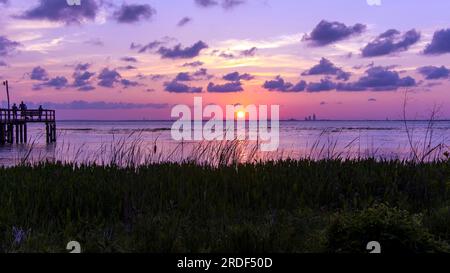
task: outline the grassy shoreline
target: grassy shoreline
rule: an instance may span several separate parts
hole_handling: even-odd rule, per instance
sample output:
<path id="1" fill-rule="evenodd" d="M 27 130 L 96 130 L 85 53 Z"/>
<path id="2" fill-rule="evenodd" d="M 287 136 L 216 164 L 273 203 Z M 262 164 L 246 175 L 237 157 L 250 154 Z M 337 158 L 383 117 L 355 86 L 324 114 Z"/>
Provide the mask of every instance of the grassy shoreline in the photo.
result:
<path id="1" fill-rule="evenodd" d="M 70 240 L 78 240 L 85 252 L 150 252 L 154 253 L 181 252 L 199 253 L 220 252 L 298 253 L 311 252 L 366 252 L 365 247 L 368 241 L 379 240 L 387 252 L 450 252 L 450 161 L 420 163 L 396 161 L 366 160 L 294 160 L 214 167 L 187 163 L 151 164 L 134 168 L 122 168 L 111 166 L 77 165 L 57 163 L 43 163 L 32 166 L 19 166 L 0 169 L 0 252 L 66 252 L 65 247 Z"/>

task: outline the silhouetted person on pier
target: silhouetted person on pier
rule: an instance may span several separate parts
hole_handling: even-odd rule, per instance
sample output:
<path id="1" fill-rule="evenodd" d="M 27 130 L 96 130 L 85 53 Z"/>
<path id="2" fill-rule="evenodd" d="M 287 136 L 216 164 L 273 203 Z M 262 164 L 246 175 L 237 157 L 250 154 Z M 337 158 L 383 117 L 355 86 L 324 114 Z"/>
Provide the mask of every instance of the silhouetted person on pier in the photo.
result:
<path id="1" fill-rule="evenodd" d="M 21 110 L 21 115 L 22 119 L 26 119 L 26 113 L 25 113 L 27 109 L 27 108 L 26 104 L 24 104 L 23 100 L 19 106 L 20 112 Z"/>
<path id="2" fill-rule="evenodd" d="M 13 119 L 13 120 L 17 120 L 17 114 L 18 108 L 16 104 L 14 103 L 12 107 Z"/>
<path id="3" fill-rule="evenodd" d="M 41 120 L 42 119 L 43 109 L 42 105 L 40 105 L 38 109 L 39 120 Z"/>

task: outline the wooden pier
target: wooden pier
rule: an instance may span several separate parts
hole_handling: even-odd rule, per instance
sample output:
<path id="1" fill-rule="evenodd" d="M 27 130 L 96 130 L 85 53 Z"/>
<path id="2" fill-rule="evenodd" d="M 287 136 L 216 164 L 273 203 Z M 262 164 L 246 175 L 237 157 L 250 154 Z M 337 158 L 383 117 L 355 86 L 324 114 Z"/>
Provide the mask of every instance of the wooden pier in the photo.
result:
<path id="1" fill-rule="evenodd" d="M 26 143 L 28 139 L 28 133 L 27 128 L 29 123 L 40 123 L 45 124 L 46 132 L 46 142 L 51 143 L 56 142 L 56 127 L 55 110 L 48 110 L 44 109 L 40 110 L 22 110 L 0 109 L 0 145 L 18 143 Z"/>

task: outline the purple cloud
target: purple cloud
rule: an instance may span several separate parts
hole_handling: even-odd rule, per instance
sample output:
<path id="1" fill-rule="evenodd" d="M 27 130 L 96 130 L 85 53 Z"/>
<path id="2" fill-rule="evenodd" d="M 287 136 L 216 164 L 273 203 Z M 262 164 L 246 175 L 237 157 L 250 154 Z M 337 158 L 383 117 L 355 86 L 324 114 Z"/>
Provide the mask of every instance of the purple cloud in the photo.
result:
<path id="1" fill-rule="evenodd" d="M 22 14 L 16 17 L 23 19 L 36 20 L 45 20 L 59 22 L 63 22 L 67 24 L 71 24 L 75 23 L 78 24 L 86 20 L 94 20 L 99 10 L 99 6 L 95 0 L 83 0 L 81 5 L 75 5 L 71 6 L 66 3 L 66 1 L 56 0 L 39 0 L 38 5 L 26 11 Z"/>
<path id="2" fill-rule="evenodd" d="M 218 2 L 214 0 L 195 0 L 195 2 L 198 6 L 203 7 L 210 7 L 218 5 Z"/>
<path id="3" fill-rule="evenodd" d="M 111 70 L 108 68 L 104 68 L 100 73 L 98 77 L 99 80 L 98 85 L 104 87 L 111 88 L 115 85 L 113 84 L 120 82 L 121 76 L 116 70 Z"/>
<path id="4" fill-rule="evenodd" d="M 143 46 L 138 44 L 133 43 L 130 45 L 130 49 L 133 50 L 138 50 L 138 53 L 144 53 L 151 50 L 155 49 L 163 44 L 164 44 L 164 42 L 156 40 L 155 40 Z"/>
<path id="5" fill-rule="evenodd" d="M 319 46 L 325 46 L 348 38 L 352 36 L 358 35 L 362 33 L 366 30 L 366 26 L 362 24 L 356 24 L 353 26 L 346 26 L 345 24 L 338 22 L 330 22 L 323 19 L 314 29 L 310 34 L 305 36 L 304 40 L 311 42 L 312 45 Z"/>
<path id="6" fill-rule="evenodd" d="M 349 79 L 351 74 L 342 70 L 341 68 L 335 66 L 332 62 L 325 58 L 322 58 L 319 63 L 308 70 L 302 73 L 301 75 L 305 76 L 318 75 L 336 75 L 337 80 L 345 80 L 345 81 Z"/>
<path id="7" fill-rule="evenodd" d="M 450 73 L 450 69 L 448 69 L 444 66 L 439 67 L 433 66 L 423 66 L 425 67 L 421 67 L 418 69 L 419 73 L 423 75 L 428 80 L 445 79 L 449 77 Z"/>
<path id="8" fill-rule="evenodd" d="M 362 57 L 374 57 L 386 55 L 403 51 L 407 51 L 410 47 L 419 41 L 422 35 L 414 29 L 407 32 L 400 36 L 400 32 L 394 29 L 392 29 L 385 32 L 380 35 L 373 41 L 366 45 L 362 50 Z"/>
<path id="9" fill-rule="evenodd" d="M 319 82 L 313 83 L 309 83 L 307 87 L 307 91 L 310 92 L 317 92 L 330 91 L 335 89 L 336 88 L 336 84 L 334 83 L 329 79 L 323 79 Z"/>
<path id="10" fill-rule="evenodd" d="M 239 82 L 231 82 L 220 85 L 221 84 L 215 84 L 211 82 L 208 84 L 207 91 L 213 93 L 226 93 L 239 92 L 243 91 L 242 84 L 242 83 L 238 81 Z"/>
<path id="11" fill-rule="evenodd" d="M 92 79 L 95 74 L 88 71 L 86 70 L 91 66 L 88 64 L 78 64 L 72 76 L 74 81 L 72 85 L 72 87 L 76 88 L 80 91 L 90 91 L 95 89 L 95 87 L 91 84 L 90 80 Z"/>
<path id="12" fill-rule="evenodd" d="M 13 41 L 10 40 L 4 36 L 0 36 L 0 56 L 6 56 L 11 54 L 16 48 L 20 46 L 20 43 Z"/>
<path id="13" fill-rule="evenodd" d="M 202 87 L 192 87 L 182 83 L 180 83 L 176 81 L 170 81 L 172 82 L 168 82 L 164 83 L 165 89 L 165 91 L 172 93 L 201 93 L 203 89 Z"/>
<path id="14" fill-rule="evenodd" d="M 241 74 L 238 72 L 234 72 L 227 74 L 223 76 L 223 79 L 227 81 L 235 81 L 235 82 L 239 81 L 244 80 L 248 81 L 254 79 L 254 76 L 251 75 L 247 73 Z"/>
<path id="15" fill-rule="evenodd" d="M 79 100 L 66 103 L 43 102 L 37 103 L 29 102 L 25 103 L 32 108 L 37 108 L 42 104 L 45 108 L 54 109 L 58 109 L 87 110 L 104 110 L 127 109 L 147 109 L 145 108 L 154 109 L 163 109 L 169 107 L 169 105 L 165 103 L 113 103 L 101 101 L 90 102 Z"/>
<path id="16" fill-rule="evenodd" d="M 245 0 L 222 0 L 221 2 L 221 6 L 225 9 L 231 9 L 237 6 L 244 4 L 247 1 Z M 213 7 L 217 6 L 219 3 L 219 1 L 215 0 L 195 0 L 195 2 L 198 6 L 206 8 Z"/>
<path id="17" fill-rule="evenodd" d="M 34 85 L 33 88 L 33 90 L 40 90 L 44 87 L 47 87 L 54 88 L 58 90 L 62 89 L 68 86 L 68 79 L 62 76 L 57 76 L 57 77 L 50 79 L 42 83 Z"/>
<path id="18" fill-rule="evenodd" d="M 186 72 L 182 72 L 178 73 L 174 80 L 175 81 L 189 81 L 208 80 L 210 79 L 214 76 L 209 74 L 208 75 L 207 69 L 202 68 L 197 71 L 193 73 Z"/>
<path id="19" fill-rule="evenodd" d="M 125 62 L 129 62 L 136 63 L 139 61 L 135 58 L 133 57 L 131 57 L 125 56 L 127 57 L 122 57 L 121 60 Z"/>
<path id="20" fill-rule="evenodd" d="M 172 48 L 163 47 L 159 48 L 158 52 L 161 56 L 162 58 L 173 59 L 187 59 L 196 57 L 200 54 L 201 50 L 208 48 L 208 45 L 202 41 L 199 41 L 193 45 L 189 47 L 182 48 L 181 44 L 179 44 Z"/>
<path id="21" fill-rule="evenodd" d="M 195 61 L 197 62 L 192 62 L 183 64 L 182 67 L 195 67 L 193 68 L 198 67 L 204 65 L 204 63 L 200 61 Z"/>
<path id="22" fill-rule="evenodd" d="M 177 24 L 177 26 L 182 27 L 191 22 L 193 20 L 189 17 L 185 17 L 181 19 Z"/>
<path id="23" fill-rule="evenodd" d="M 429 55 L 436 55 L 441 54 L 450 53 L 450 29 L 443 29 L 435 32 L 431 43 L 427 45 L 424 51 L 424 54 Z"/>
<path id="24" fill-rule="evenodd" d="M 122 23 L 136 23 L 142 20 L 149 20 L 156 14 L 156 10 L 151 7 L 150 5 L 146 4 L 123 4 L 118 10 L 114 12 L 113 16 L 117 22 Z"/>
<path id="25" fill-rule="evenodd" d="M 307 85 L 307 83 L 303 80 L 299 82 L 295 85 L 289 82 L 285 82 L 283 78 L 281 76 L 277 76 L 274 80 L 267 81 L 263 84 L 263 88 L 264 88 L 270 91 L 287 92 L 300 92 L 304 91 Z"/>
<path id="26" fill-rule="evenodd" d="M 40 81 L 47 81 L 49 77 L 49 76 L 46 70 L 43 68 L 39 66 L 32 69 L 30 76 L 30 79 Z"/>
<path id="27" fill-rule="evenodd" d="M 409 76 L 402 78 L 398 75 L 400 74 L 396 71 L 391 71 L 389 67 L 385 67 L 377 66 L 378 67 L 373 67 L 366 70 L 366 76 L 361 77 L 358 81 L 350 83 L 339 83 L 336 87 L 337 90 L 342 91 L 365 91 L 369 90 L 374 91 L 389 91 L 396 90 L 402 87 L 412 87 L 417 85 L 415 79 Z"/>
<path id="28" fill-rule="evenodd" d="M 222 7 L 225 9 L 231 9 L 237 6 L 244 4 L 247 1 L 243 0 L 223 0 L 222 3 Z"/>
<path id="29" fill-rule="evenodd" d="M 252 57 L 256 55 L 257 49 L 258 48 L 254 47 L 253 48 L 246 50 L 241 51 L 240 54 L 241 57 Z"/>

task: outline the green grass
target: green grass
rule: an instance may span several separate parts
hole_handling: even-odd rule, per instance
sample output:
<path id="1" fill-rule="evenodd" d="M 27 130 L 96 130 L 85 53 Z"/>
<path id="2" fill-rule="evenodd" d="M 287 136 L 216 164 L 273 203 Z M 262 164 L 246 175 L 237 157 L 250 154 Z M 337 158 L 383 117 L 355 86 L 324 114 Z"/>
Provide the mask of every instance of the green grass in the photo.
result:
<path id="1" fill-rule="evenodd" d="M 450 241 L 450 161 L 423 163 L 383 161 L 363 160 L 284 161 L 212 167 L 195 164 L 157 164 L 131 168 L 122 168 L 111 166 L 77 165 L 50 163 L 0 169 L 0 252 L 65 252 L 67 241 L 78 240 L 86 252 L 240 252 L 290 252 L 366 252 L 364 240 L 379 240 L 393 251 L 399 249 L 414 252 L 447 252 Z M 373 238 L 362 236 L 368 228 Z M 353 240 L 352 248 L 345 247 Z"/>

